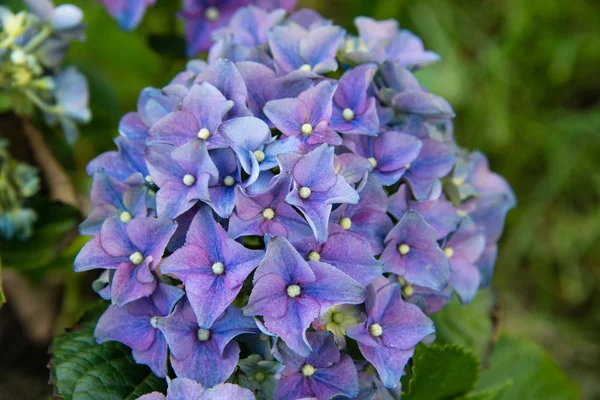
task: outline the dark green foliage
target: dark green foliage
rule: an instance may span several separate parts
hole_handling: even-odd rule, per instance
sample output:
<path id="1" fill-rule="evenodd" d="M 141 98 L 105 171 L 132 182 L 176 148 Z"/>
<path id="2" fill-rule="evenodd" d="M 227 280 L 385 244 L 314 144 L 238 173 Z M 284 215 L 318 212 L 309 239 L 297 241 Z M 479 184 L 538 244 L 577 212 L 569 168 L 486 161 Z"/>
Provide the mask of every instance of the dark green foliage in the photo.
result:
<path id="1" fill-rule="evenodd" d="M 108 342 L 98 346 L 93 338 L 93 332 L 97 321 L 106 305 L 100 305 L 88 315 L 71 331 L 62 336 L 56 338 L 51 348 L 52 356 L 51 366 L 52 378 L 56 393 L 61 398 L 67 400 L 133 400 L 144 394 L 154 391 L 164 392 L 166 388 L 166 381 L 155 376 L 148 367 L 136 364 L 131 355 L 131 349 L 117 342 Z"/>

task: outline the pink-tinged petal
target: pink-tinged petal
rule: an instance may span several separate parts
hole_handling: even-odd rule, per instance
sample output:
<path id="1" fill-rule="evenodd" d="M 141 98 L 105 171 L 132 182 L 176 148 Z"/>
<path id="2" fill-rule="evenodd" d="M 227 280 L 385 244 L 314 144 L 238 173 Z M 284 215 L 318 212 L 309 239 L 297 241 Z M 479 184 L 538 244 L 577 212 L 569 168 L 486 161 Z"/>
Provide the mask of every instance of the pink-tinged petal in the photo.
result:
<path id="1" fill-rule="evenodd" d="M 262 315 L 272 318 L 282 318 L 287 312 L 288 297 L 286 291 L 288 286 L 280 276 L 275 274 L 268 274 L 263 276 L 257 281 L 255 281 L 253 289 L 247 304 L 244 308 L 244 314 L 249 316 Z"/>
<path id="2" fill-rule="evenodd" d="M 101 246 L 100 236 L 96 236 L 86 243 L 77 256 L 74 262 L 74 270 L 77 272 L 81 272 L 99 268 L 110 269 L 115 269 L 123 262 L 127 261 L 127 257 L 114 257 L 106 253 Z"/>
<path id="3" fill-rule="evenodd" d="M 133 357 L 137 364 L 144 364 L 150 367 L 154 374 L 162 378 L 166 378 L 167 374 L 167 359 L 168 361 L 167 352 L 168 352 L 166 340 L 161 332 L 155 329 L 154 334 L 154 341 L 148 349 L 143 351 L 135 350 L 135 348 L 132 352 Z"/>
<path id="4" fill-rule="evenodd" d="M 149 141 L 153 142 L 166 143 L 178 146 L 182 145 L 198 138 L 198 132 L 200 128 L 194 115 L 189 112 L 181 110 L 173 112 L 160 119 L 149 129 Z"/>
<path id="5" fill-rule="evenodd" d="M 450 260 L 450 267 L 451 271 L 450 280 L 451 287 L 455 290 L 463 304 L 467 304 L 471 302 L 477 293 L 479 288 L 481 279 L 479 270 L 474 266 L 472 262 L 460 256 L 455 255 Z"/>
<path id="6" fill-rule="evenodd" d="M 408 350 L 407 351 L 380 347 L 370 347 L 359 343 L 359 347 L 364 357 L 375 367 L 379 374 L 381 380 L 387 388 L 394 388 L 399 385 L 402 374 L 405 366 L 414 353 L 414 349 Z"/>
<path id="7" fill-rule="evenodd" d="M 340 395 L 350 398 L 354 398 L 359 394 L 358 377 L 355 365 L 350 356 L 346 354 L 342 354 L 340 361 L 328 368 L 318 368 L 314 375 L 309 379 L 309 384 L 313 393 L 317 394 L 321 398 L 332 398 L 333 396 Z"/>
<path id="8" fill-rule="evenodd" d="M 329 121 L 332 113 L 332 102 L 333 96 L 338 86 L 327 81 L 323 81 L 315 86 L 301 93 L 297 98 L 305 104 L 307 112 L 307 119 L 303 122 L 311 124 L 314 127 L 323 121 Z"/>
<path id="9" fill-rule="evenodd" d="M 139 265 L 134 265 L 130 263 L 122 263 L 116 270 L 111 285 L 111 292 L 112 302 L 115 306 L 120 307 L 126 304 L 152 294 L 156 287 L 157 283 L 154 277 L 150 271 L 148 263 L 145 262 Z"/>
<path id="10" fill-rule="evenodd" d="M 298 99 L 287 98 L 283 99 L 269 101 L 264 107 L 263 111 L 273 125 L 279 129 L 284 135 L 293 137 L 296 136 L 301 135 L 301 128 L 307 119 L 308 117 L 308 111 L 304 103 Z"/>
<path id="11" fill-rule="evenodd" d="M 320 74 L 324 74 L 336 70 L 338 66 L 335 57 L 337 51 L 340 46 L 345 34 L 344 30 L 337 26 L 322 26 L 309 30 L 308 35 L 301 39 L 299 47 L 301 57 L 306 64 L 310 65 L 315 73 Z"/>
<path id="12" fill-rule="evenodd" d="M 311 268 L 315 274 L 316 280 L 303 286 L 302 288 L 304 293 L 318 301 L 321 306 L 321 314 L 325 313 L 327 309 L 339 304 L 359 304 L 363 302 L 365 297 L 365 289 L 361 284 L 344 273 L 335 267 L 321 262 L 308 262 Z"/>

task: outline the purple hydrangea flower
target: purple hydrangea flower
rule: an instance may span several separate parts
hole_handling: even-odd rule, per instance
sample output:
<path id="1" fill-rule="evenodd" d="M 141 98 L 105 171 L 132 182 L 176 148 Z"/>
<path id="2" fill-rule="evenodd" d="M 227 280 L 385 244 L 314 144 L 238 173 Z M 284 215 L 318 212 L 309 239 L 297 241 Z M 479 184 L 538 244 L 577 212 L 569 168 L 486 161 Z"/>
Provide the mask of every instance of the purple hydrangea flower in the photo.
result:
<path id="1" fill-rule="evenodd" d="M 300 70 L 308 73 L 323 74 L 337 70 L 338 66 L 335 56 L 345 34 L 344 30 L 336 26 L 320 26 L 306 29 L 299 25 L 294 24 L 285 26 L 275 26 L 268 34 L 268 42 L 278 69 L 282 73 L 289 73 L 296 70 Z"/>
<path id="2" fill-rule="evenodd" d="M 404 278 L 407 282 L 439 290 L 443 289 L 447 285 L 450 274 L 446 256 L 437 243 L 437 232 L 429 225 L 417 211 L 408 211 L 389 233 L 385 240 L 386 246 L 379 260 L 383 261 L 386 272 L 392 272 Z"/>
<path id="3" fill-rule="evenodd" d="M 107 174 L 121 182 L 124 182 L 129 180 L 153 183 L 153 181 L 149 174 L 144 158 L 142 157 L 145 147 L 142 141 L 130 139 L 124 136 L 119 136 L 114 141 L 118 147 L 118 151 L 113 151 L 105 152 L 89 162 L 86 168 L 86 172 L 90 175 L 99 170 L 104 170 Z"/>
<path id="4" fill-rule="evenodd" d="M 198 324 L 205 327 L 210 326 L 237 296 L 245 279 L 259 263 L 265 253 L 261 250 L 249 250 L 229 237 L 223 228 L 214 220 L 210 209 L 205 206 L 199 209 L 188 230 L 184 246 L 176 251 L 161 264 L 161 272 L 174 275 L 182 281 L 186 289 L 188 299 L 196 315 Z"/>
<path id="5" fill-rule="evenodd" d="M 147 8 L 155 4 L 157 0 L 101 0 L 104 4 L 111 15 L 114 16 L 122 29 L 128 31 L 135 29 L 141 21 Z"/>
<path id="6" fill-rule="evenodd" d="M 375 174 L 371 173 L 368 177 L 364 186 L 359 192 L 360 199 L 357 204 L 343 204 L 333 211 L 330 218 L 330 224 L 336 224 L 340 227 L 359 240 L 368 245 L 373 255 L 377 255 L 381 254 L 384 248 L 384 239 L 394 226 L 392 221 L 387 214 L 388 203 L 388 199 L 387 195 L 383 189 L 379 180 Z"/>
<path id="7" fill-rule="evenodd" d="M 456 115 L 448 102 L 439 96 L 430 93 L 423 89 L 414 75 L 409 71 L 394 63 L 387 62 L 382 65 L 381 70 L 382 76 L 386 87 L 380 93 L 380 99 L 383 103 L 391 106 L 396 110 L 400 112 L 415 115 L 434 120 L 452 118 Z"/>
<path id="8" fill-rule="evenodd" d="M 289 242 L 283 237 L 277 236 L 269 241 L 265 258 L 254 273 L 253 288 L 248 304 L 244 309 L 244 314 L 253 316 L 258 315 L 263 316 L 266 328 L 283 339 L 288 346 L 299 355 L 307 356 L 312 349 L 306 337 L 306 330 L 312 321 L 326 312 L 328 308 L 338 304 L 360 304 L 364 299 L 364 287 L 336 268 L 324 263 L 304 260 Z"/>
<path id="9" fill-rule="evenodd" d="M 320 243 L 314 238 L 307 239 L 306 237 L 297 242 L 292 242 L 297 250 L 309 261 L 317 261 L 331 265 L 337 268 L 353 279 L 365 286 L 383 273 L 383 264 L 374 258 L 369 248 L 360 240 L 341 229 L 337 232 L 331 232 L 325 243 Z"/>
<path id="10" fill-rule="evenodd" d="M 86 220 L 80 224 L 79 228 L 81 235 L 94 235 L 99 234 L 103 223 L 109 216 L 116 215 L 124 222 L 127 222 L 133 218 L 149 216 L 146 200 L 148 188 L 143 184 L 131 185 L 120 182 L 111 177 L 104 170 L 100 170 L 94 173 L 91 194 L 92 209 Z"/>
<path id="11" fill-rule="evenodd" d="M 269 101 L 264 108 L 265 114 L 278 129 L 286 136 L 300 138 L 309 148 L 313 148 L 322 143 L 337 145 L 341 144 L 341 137 L 330 127 L 329 123 L 332 113 L 332 99 L 337 86 L 325 81 L 314 87 L 303 92 L 296 98 L 287 98 Z"/>
<path id="12" fill-rule="evenodd" d="M 449 265 L 451 273 L 450 278 L 450 283 L 463 303 L 469 303 L 474 297 L 480 285 L 480 273 L 475 264 L 483 253 L 485 246 L 485 236 L 479 232 L 475 224 L 470 219 L 465 218 L 458 229 L 445 244 L 444 252 L 448 258 Z"/>
<path id="13" fill-rule="evenodd" d="M 326 332 L 311 332 L 306 335 L 313 352 L 306 356 L 300 356 L 284 344 L 280 348 L 280 352 L 285 368 L 273 394 L 273 399 L 288 399 L 315 398 L 319 400 L 324 400 L 339 396 L 355 398 L 359 393 L 357 372 L 352 360 L 349 355 L 340 352 L 335 343 L 331 334 Z"/>
<path id="14" fill-rule="evenodd" d="M 461 220 L 458 210 L 454 207 L 452 203 L 445 199 L 440 197 L 436 199 L 421 201 L 413 201 L 408 185 L 401 185 L 396 193 L 389 197 L 389 206 L 388 210 L 396 219 L 401 219 L 407 211 L 412 210 L 419 212 L 426 222 L 434 228 L 438 232 L 437 239 L 445 238 L 450 233 L 456 230 Z"/>
<path id="15" fill-rule="evenodd" d="M 238 192 L 236 198 L 236 208 L 229 221 L 229 234 L 234 238 L 253 235 L 262 236 L 269 234 L 273 236 L 277 235 L 285 237 L 290 241 L 303 240 L 308 236 L 312 236 L 311 228 L 303 218 L 295 211 L 293 207 L 286 203 L 285 199 L 291 189 L 292 181 L 289 176 L 280 176 L 266 190 L 257 194 L 248 194 L 242 189 L 238 187 Z"/>
<path id="16" fill-rule="evenodd" d="M 209 155 L 206 144 L 200 140 L 195 140 L 177 148 L 166 144 L 152 144 L 147 147 L 145 156 L 151 176 L 160 189 L 156 195 L 158 217 L 174 218 L 182 214 L 196 204 L 198 200 L 208 201 L 210 197 L 208 186 L 218 179 L 219 173 L 217 167 Z"/>
<path id="17" fill-rule="evenodd" d="M 199 382 L 202 386 L 210 388 L 225 381 L 233 372 L 237 363 L 240 350 L 238 344 L 231 339 L 243 333 L 259 333 L 253 318 L 244 317 L 239 309 L 234 306 L 229 306 L 221 316 L 210 326 L 199 326 L 192 308 L 189 302 L 183 301 L 178 304 L 172 314 L 164 318 L 157 318 L 155 324 L 165 335 L 170 351 L 171 364 L 178 377 L 188 378 Z"/>
<path id="18" fill-rule="evenodd" d="M 211 388 L 206 389 L 200 384 L 191 379 L 183 378 L 177 378 L 169 381 L 168 391 L 166 396 L 161 393 L 155 392 L 141 396 L 137 400 L 220 400 L 225 399 L 248 400 L 254 400 L 255 396 L 249 390 L 230 383 L 226 383 L 218 384 Z"/>
<path id="19" fill-rule="evenodd" d="M 147 296 L 153 293 L 157 285 L 156 280 L 152 273 L 162 258 L 165 248 L 177 225 L 174 221 L 166 219 L 142 218 L 136 218 L 126 223 L 117 216 L 111 216 L 102 226 L 100 234 L 92 238 L 82 249 L 74 261 L 74 268 L 76 272 L 97 269 L 116 269 L 111 285 L 112 304 L 119 306 Z"/>
<path id="20" fill-rule="evenodd" d="M 344 138 L 344 145 L 356 154 L 368 159 L 374 172 L 378 177 L 383 185 L 392 185 L 398 181 L 417 158 L 421 150 L 422 142 L 415 137 L 404 133 L 391 130 L 381 131 L 378 136 L 373 137 L 362 135 L 349 135 Z"/>
<path id="21" fill-rule="evenodd" d="M 293 188 L 286 198 L 287 203 L 299 209 L 306 218 L 319 242 L 324 242 L 328 235 L 328 223 L 333 204 L 347 203 L 356 204 L 359 199 L 358 193 L 341 177 L 335 174 L 333 170 L 333 148 L 324 144 L 304 156 L 297 153 L 289 153 L 280 155 L 279 160 L 282 167 L 282 173 L 289 174 L 293 177 Z"/>
<path id="22" fill-rule="evenodd" d="M 95 330 L 94 336 L 99 343 L 112 340 L 122 342 L 133 349 L 133 356 L 136 362 L 148 365 L 157 376 L 164 378 L 167 374 L 167 343 L 162 333 L 156 328 L 156 321 L 158 317 L 165 317 L 171 313 L 175 305 L 183 296 L 184 292 L 175 286 L 159 283 L 151 296 L 139 299 L 119 307 L 112 305 L 106 310 L 99 320 Z"/>
<path id="23" fill-rule="evenodd" d="M 212 159 L 213 159 L 218 171 L 218 180 L 209 183 L 209 199 L 205 202 L 222 218 L 227 218 L 232 214 L 235 204 L 235 200 L 236 186 L 241 184 L 241 174 L 238 167 L 238 162 L 235 154 L 232 150 L 228 149 L 217 149 L 209 151 Z"/>
<path id="24" fill-rule="evenodd" d="M 234 106 L 233 101 L 226 99 L 220 91 L 208 82 L 203 82 L 193 85 L 181 103 L 181 108 L 164 116 L 153 124 L 149 132 L 149 141 L 167 143 L 180 146 L 191 141 L 199 139 L 205 141 L 208 149 L 226 147 L 225 141 L 218 133 L 217 129 L 227 114 Z"/>
<path id="25" fill-rule="evenodd" d="M 360 134 L 376 136 L 379 131 L 379 120 L 376 108 L 376 101 L 374 97 L 369 97 L 369 87 L 378 68 L 376 65 L 366 64 L 357 67 L 348 71 L 340 78 L 338 87 L 333 98 L 333 113 L 331 117 L 331 128 L 338 132 L 348 134 Z"/>
<path id="26" fill-rule="evenodd" d="M 388 61 L 407 69 L 414 69 L 422 67 L 440 60 L 439 55 L 431 51 L 426 51 L 421 39 L 407 30 L 399 30 L 398 22 L 394 20 L 377 21 L 367 17 L 358 17 L 354 20 L 359 33 L 356 45 L 351 41 L 346 57 L 355 62 L 375 61 L 381 63 Z"/>
<path id="27" fill-rule="evenodd" d="M 382 382 L 389 388 L 395 388 L 399 383 L 404 367 L 414 352 L 414 347 L 429 334 L 435 332 L 433 322 L 415 305 L 403 301 L 399 284 L 390 282 L 385 278 L 381 277 L 367 287 L 367 296 L 365 304 L 367 317 L 365 321 L 347 329 L 347 335 L 357 341 L 362 354 L 376 369 Z"/>

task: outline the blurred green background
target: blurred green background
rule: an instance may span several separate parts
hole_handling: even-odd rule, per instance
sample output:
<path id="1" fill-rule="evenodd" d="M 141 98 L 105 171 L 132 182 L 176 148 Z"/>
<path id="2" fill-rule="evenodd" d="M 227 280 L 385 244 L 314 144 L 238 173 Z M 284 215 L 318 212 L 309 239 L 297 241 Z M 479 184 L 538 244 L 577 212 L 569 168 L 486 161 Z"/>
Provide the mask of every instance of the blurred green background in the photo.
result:
<path id="1" fill-rule="evenodd" d="M 300 0 L 300 6 L 313 7 L 349 30 L 353 30 L 352 19 L 358 15 L 398 19 L 401 25 L 422 37 L 426 47 L 442 55 L 442 62 L 417 73 L 424 86 L 446 98 L 456 108 L 456 138 L 462 146 L 487 152 L 492 167 L 512 184 L 519 202 L 518 208 L 509 213 L 493 284 L 499 296 L 501 327 L 506 330 L 526 335 L 547 348 L 567 373 L 579 383 L 585 398 L 596 398 L 600 392 L 600 152 L 600 3 L 596 0 L 369 0 Z M 180 22 L 165 19 L 165 15 L 173 15 L 180 5 L 176 0 L 158 0 L 158 5 L 150 10 L 141 28 L 133 33 L 122 33 L 97 0 L 71 0 L 85 11 L 88 26 L 86 43 L 73 45 L 66 62 L 77 65 L 90 80 L 93 123 L 82 128 L 82 136 L 72 152 L 57 134 L 49 132 L 53 148 L 85 197 L 90 183 L 83 170 L 88 161 L 101 152 L 113 149 L 112 141 L 121 115 L 134 109 L 139 90 L 147 86 L 164 86 L 184 64 L 177 41 L 161 41 L 156 38 L 178 35 L 181 30 Z M 55 273 L 68 281 L 58 329 L 72 321 L 81 305 L 78 288 L 82 281 L 67 268 L 59 268 Z M 20 1 L 8 0 L 17 9 Z"/>

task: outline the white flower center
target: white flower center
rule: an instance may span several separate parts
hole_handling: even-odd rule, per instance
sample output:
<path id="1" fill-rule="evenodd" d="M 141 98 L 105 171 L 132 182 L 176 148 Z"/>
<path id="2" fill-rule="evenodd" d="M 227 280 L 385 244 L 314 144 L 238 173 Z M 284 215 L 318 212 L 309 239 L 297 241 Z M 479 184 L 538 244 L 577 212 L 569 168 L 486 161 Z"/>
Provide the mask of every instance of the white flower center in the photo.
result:
<path id="1" fill-rule="evenodd" d="M 12 52 L 10 57 L 13 64 L 24 64 L 27 60 L 27 56 L 25 52 L 17 49 L 18 50 L 16 50 Z"/>
<path id="2" fill-rule="evenodd" d="M 184 185 L 185 185 L 189 187 L 191 186 L 195 183 L 196 179 L 193 175 L 189 174 L 185 174 L 187 175 L 184 175 L 183 180 Z"/>
<path id="3" fill-rule="evenodd" d="M 346 230 L 348 230 L 351 228 L 352 224 L 352 223 L 351 219 L 347 217 L 342 217 L 339 222 L 341 227 Z"/>
<path id="4" fill-rule="evenodd" d="M 349 108 L 345 108 L 342 113 L 343 119 L 348 122 L 352 121 L 354 118 L 355 117 L 354 112 L 353 110 Z"/>
<path id="5" fill-rule="evenodd" d="M 321 257 L 319 253 L 315 251 L 311 251 L 308 256 L 308 260 L 311 261 L 317 262 L 320 261 Z"/>
<path id="6" fill-rule="evenodd" d="M 260 150 L 257 150 L 253 152 L 254 156 L 259 163 L 263 162 L 265 158 L 265 154 L 264 152 Z"/>
<path id="7" fill-rule="evenodd" d="M 402 287 L 402 291 L 406 297 L 410 297 L 414 293 L 414 289 L 412 285 L 406 285 Z"/>
<path id="8" fill-rule="evenodd" d="M 444 250 L 444 252 L 447 258 L 449 259 L 453 257 L 454 253 L 454 252 L 453 248 L 449 247 L 446 247 Z"/>
<path id="9" fill-rule="evenodd" d="M 375 169 L 377 166 L 377 160 L 373 157 L 369 157 L 368 160 L 370 163 L 372 168 Z"/>
<path id="10" fill-rule="evenodd" d="M 306 123 L 302 125 L 301 130 L 302 134 L 305 136 L 310 136 L 313 132 L 313 128 L 311 124 L 307 123 Z"/>
<path id="11" fill-rule="evenodd" d="M 405 170 L 406 170 L 410 169 L 411 165 L 410 163 L 409 163 L 405 165 Z"/>
<path id="12" fill-rule="evenodd" d="M 375 323 L 369 326 L 369 330 L 370 334 L 374 337 L 378 337 L 382 335 L 383 331 L 382 327 L 379 324 Z"/>
<path id="13" fill-rule="evenodd" d="M 129 222 L 132 218 L 132 216 L 129 212 L 125 211 L 121 213 L 119 217 L 122 222 L 125 223 Z"/>
<path id="14" fill-rule="evenodd" d="M 209 130 L 205 128 L 201 128 L 203 129 L 200 129 L 197 135 L 198 137 L 199 138 L 206 141 L 207 140 L 210 138 L 211 134 Z"/>
<path id="15" fill-rule="evenodd" d="M 291 298 L 293 298 L 298 296 L 301 294 L 301 290 L 300 286 L 294 284 L 287 287 L 287 295 Z"/>
<path id="16" fill-rule="evenodd" d="M 299 69 L 299 70 L 307 72 L 311 72 L 312 71 L 312 67 L 308 64 L 303 64 Z"/>
<path id="17" fill-rule="evenodd" d="M 401 255 L 405 255 L 409 253 L 410 251 L 410 246 L 406 244 L 400 244 L 398 247 L 398 249 Z"/>
<path id="18" fill-rule="evenodd" d="M 212 265 L 212 270 L 215 275 L 220 275 L 224 273 L 225 269 L 225 267 L 223 263 L 221 262 L 217 262 Z"/>
<path id="19" fill-rule="evenodd" d="M 305 377 L 309 377 L 313 375 L 316 371 L 316 369 L 312 366 L 309 364 L 305 364 L 302 368 L 301 372 Z"/>
<path id="20" fill-rule="evenodd" d="M 144 179 L 145 179 L 145 181 L 149 184 L 154 184 L 154 182 L 151 176 L 150 175 L 146 175 Z"/>
<path id="21" fill-rule="evenodd" d="M 130 255 L 129 259 L 134 265 L 138 265 L 142 263 L 144 258 L 142 254 L 138 251 Z"/>
<path id="22" fill-rule="evenodd" d="M 231 176 L 226 176 L 224 179 L 224 185 L 229 187 L 234 185 L 235 183 L 235 181 L 233 177 Z"/>
<path id="23" fill-rule="evenodd" d="M 299 190 L 299 195 L 302 199 L 306 199 L 310 197 L 311 193 L 312 193 L 310 188 L 306 187 L 301 187 Z"/>
<path id="24" fill-rule="evenodd" d="M 273 209 L 271 208 L 265 208 L 262 213 L 263 218 L 268 219 L 266 220 L 271 220 L 274 218 L 275 214 Z"/>
<path id="25" fill-rule="evenodd" d="M 218 20 L 220 16 L 220 12 L 219 11 L 216 7 L 212 6 L 213 7 L 208 7 L 205 11 L 205 18 L 210 21 L 214 21 Z"/>
<path id="26" fill-rule="evenodd" d="M 203 341 L 203 342 L 208 340 L 210 337 L 210 330 L 199 328 L 197 334 L 198 340 Z"/>
<path id="27" fill-rule="evenodd" d="M 156 316 L 152 316 L 154 317 L 151 317 L 150 322 L 151 326 L 156 329 L 157 327 L 158 329 L 157 322 L 159 317 Z"/>

